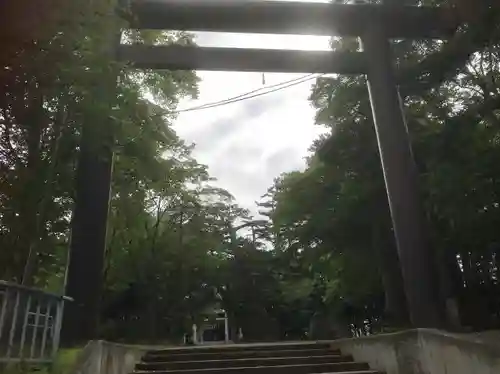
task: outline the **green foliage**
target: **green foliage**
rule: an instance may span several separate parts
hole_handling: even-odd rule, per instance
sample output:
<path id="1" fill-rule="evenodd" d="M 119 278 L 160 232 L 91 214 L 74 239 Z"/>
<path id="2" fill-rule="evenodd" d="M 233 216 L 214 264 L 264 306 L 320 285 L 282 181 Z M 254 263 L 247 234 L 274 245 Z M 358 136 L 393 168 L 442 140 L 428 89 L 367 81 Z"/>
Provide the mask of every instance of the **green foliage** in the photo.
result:
<path id="1" fill-rule="evenodd" d="M 34 39 L 25 39 L 23 33 L 9 40 L 10 49 L 2 58 L 1 91 L 10 93 L 0 101 L 1 151 L 1 178 L 0 273 L 3 279 L 21 280 L 29 252 L 33 252 L 36 272 L 29 275 L 28 283 L 55 288 L 61 284 L 52 278 L 57 275 L 62 280 L 62 272 L 58 270 L 64 263 L 73 200 L 75 167 L 83 125 L 95 139 L 106 135 L 111 125 L 114 133 L 115 164 L 114 187 L 116 194 L 128 193 L 118 188 L 128 183 L 126 188 L 132 190 L 140 184 L 142 188 L 135 194 L 145 193 L 151 190 L 151 183 L 167 182 L 164 177 L 170 173 L 180 174 L 175 179 L 189 178 L 190 170 L 203 170 L 189 156 L 189 148 L 180 142 L 170 127 L 173 117 L 170 113 L 182 96 L 196 96 L 196 76 L 191 72 L 137 72 L 113 61 L 111 52 L 122 23 L 114 14 L 114 2 L 91 3 L 82 1 L 74 1 L 40 15 L 44 22 L 36 23 L 37 28 L 29 30 Z M 189 36 L 181 33 L 156 32 L 156 42 L 172 43 L 178 41 L 185 43 Z M 32 5 L 21 2 L 5 9 L 13 14 L 24 12 L 30 14 Z M 16 26 L 5 23 L 2 27 L 3 34 L 12 35 Z M 161 156 L 167 151 L 173 156 L 168 160 Z M 152 34 L 148 33 L 143 39 L 148 41 Z M 184 157 L 179 163 L 176 157 Z M 135 35 L 136 40 L 144 36 Z"/>
<path id="2" fill-rule="evenodd" d="M 113 61 L 111 51 L 122 23 L 114 14 L 114 2 L 85 3 L 83 0 L 61 5 L 61 8 L 44 10 L 33 24 L 34 29 L 23 30 L 2 22 L 2 35 L 11 35 L 6 53 L 2 55 L 1 92 L 9 93 L 0 99 L 0 278 L 20 282 L 28 262 L 34 261 L 27 282 L 54 292 L 62 292 L 67 258 L 69 227 L 73 208 L 74 180 L 84 127 L 92 140 L 114 134 L 107 145 L 115 151 L 105 278 L 103 335 L 127 337 L 119 327 L 110 327 L 106 316 L 107 308 L 131 284 L 139 285 L 142 307 L 138 313 L 143 323 L 137 327 L 138 334 L 131 338 L 163 338 L 172 332 L 155 327 L 165 323 L 181 331 L 186 318 L 197 313 L 214 299 L 212 274 L 215 273 L 221 257 L 216 253 L 224 242 L 227 242 L 227 225 L 246 213 L 236 206 L 230 193 L 210 186 L 206 168 L 191 157 L 191 148 L 180 140 L 170 126 L 175 118 L 173 113 L 180 99 L 197 94 L 197 78 L 193 72 L 137 71 Z M 176 32 L 124 32 L 124 42 L 192 44 L 190 34 Z M 15 6 L 4 8 L 12 16 L 31 12 L 32 5 L 22 1 Z M 115 314 L 110 325 L 117 325 L 121 322 Z"/>
<path id="3" fill-rule="evenodd" d="M 214 186 L 206 168 L 191 156 L 192 147 L 179 139 L 172 128 L 175 110 L 181 98 L 197 96 L 197 76 L 192 72 L 135 70 L 113 61 L 110 48 L 124 23 L 114 16 L 114 2 L 56 1 L 34 13 L 31 2 L 20 0 L 9 6 L 0 5 L 0 33 L 3 50 L 0 59 L 0 108 L 0 279 L 20 281 L 27 266 L 32 261 L 28 282 L 55 292 L 62 292 L 74 195 L 74 181 L 83 128 L 94 140 L 112 134 L 107 145 L 115 151 L 105 264 L 101 335 L 108 339 L 134 341 L 175 340 L 206 316 L 207 309 L 221 305 L 229 313 L 233 340 L 239 327 L 247 340 L 308 337 L 314 321 L 326 316 L 338 336 L 348 324 L 361 324 L 365 319 L 397 325 L 407 324 L 406 306 L 370 107 L 364 77 L 341 76 L 318 79 L 311 93 L 317 124 L 327 126 L 331 133 L 314 142 L 306 170 L 287 173 L 277 178 L 259 205 L 267 221 L 252 221 L 248 211 L 239 207 L 229 192 Z M 405 96 L 405 114 L 419 172 L 427 223 L 440 277 L 440 299 L 459 299 L 462 322 L 478 328 L 497 326 L 500 320 L 499 280 L 500 254 L 496 229 L 499 224 L 499 167 L 500 47 L 497 40 L 481 32 L 469 41 L 480 49 L 469 55 L 469 46 L 445 55 L 457 57 L 453 62 L 435 59 L 434 51 L 457 47 L 437 41 L 394 41 L 393 48 L 400 71 L 401 89 Z M 189 33 L 126 30 L 121 38 L 124 43 L 167 44 L 193 44 Z M 333 50 L 359 50 L 357 39 L 333 39 Z M 252 241 L 239 237 L 236 231 L 243 226 L 252 228 Z M 482 31 L 496 29 L 489 22 Z M 26 20 L 14 25 L 8 19 Z M 442 71 L 451 64 L 452 74 Z"/>
<path id="4" fill-rule="evenodd" d="M 50 366 L 46 365 L 31 365 L 22 363 L 9 365 L 4 368 L 3 369 L 2 373 L 7 374 L 35 374 L 33 373 L 42 374 L 71 374 L 77 361 L 79 355 L 82 350 L 81 348 L 74 348 L 72 349 L 61 349 L 58 353 L 54 361 Z"/>
<path id="5" fill-rule="evenodd" d="M 405 305 L 390 219 L 367 91 L 362 77 L 319 78 L 311 93 L 311 101 L 317 110 L 316 123 L 330 127 L 330 134 L 319 139 L 312 146 L 313 153 L 305 171 L 285 174 L 276 180 L 262 205 L 273 222 L 274 241 L 277 249 L 285 254 L 291 263 L 300 264 L 303 276 L 323 281 L 322 300 L 338 319 L 342 319 L 342 309 L 350 303 L 350 314 L 355 315 L 351 307 L 368 311 L 360 317 L 378 320 L 381 316 L 389 323 L 406 323 Z M 497 232 L 498 208 L 498 136 L 500 88 L 499 83 L 499 45 L 492 33 L 487 45 L 471 55 L 466 63 L 458 61 L 459 72 L 435 89 L 421 90 L 425 85 L 432 86 L 428 81 L 418 83 L 420 97 L 406 96 L 404 103 L 414 155 L 418 166 L 426 216 L 440 281 L 437 286 L 442 304 L 451 299 L 459 300 L 462 323 L 478 328 L 493 327 L 499 324 L 500 303 L 497 296 L 500 274 Z M 442 48 L 442 43 L 395 41 L 393 47 L 398 64 L 404 68 L 415 64 L 438 63 L 431 55 Z M 354 40 L 336 39 L 332 43 L 333 49 L 356 50 L 358 44 Z M 441 68 L 434 67 L 428 75 L 433 79 L 442 76 Z M 403 86 L 403 92 L 413 92 L 411 86 Z M 385 300 L 385 306 L 381 308 L 381 295 Z"/>

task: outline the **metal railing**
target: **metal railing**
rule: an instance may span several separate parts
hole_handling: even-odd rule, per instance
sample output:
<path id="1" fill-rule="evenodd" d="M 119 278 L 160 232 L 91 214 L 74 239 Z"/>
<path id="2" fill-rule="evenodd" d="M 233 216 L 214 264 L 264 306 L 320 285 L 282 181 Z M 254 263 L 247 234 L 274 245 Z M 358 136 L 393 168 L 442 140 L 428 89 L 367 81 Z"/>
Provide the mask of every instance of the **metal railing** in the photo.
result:
<path id="1" fill-rule="evenodd" d="M 64 306 L 64 301 L 72 301 L 69 297 L 62 296 L 4 281 L 0 281 L 0 363 L 13 363 L 17 362 L 34 363 L 51 363 L 58 351 Z"/>

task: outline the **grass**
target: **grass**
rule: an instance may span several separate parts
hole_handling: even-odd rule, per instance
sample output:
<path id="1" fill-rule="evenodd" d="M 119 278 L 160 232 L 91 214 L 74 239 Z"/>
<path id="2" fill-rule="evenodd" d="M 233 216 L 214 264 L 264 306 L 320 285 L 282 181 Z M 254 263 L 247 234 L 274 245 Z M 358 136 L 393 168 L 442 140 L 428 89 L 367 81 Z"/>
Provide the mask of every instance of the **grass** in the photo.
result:
<path id="1" fill-rule="evenodd" d="M 33 365 L 29 365 L 21 363 L 8 366 L 2 371 L 0 366 L 1 374 L 71 374 L 70 372 L 77 359 L 80 352 L 81 352 L 81 348 L 74 348 L 70 349 L 61 349 L 59 352 L 53 365 L 49 366 Z"/>
<path id="2" fill-rule="evenodd" d="M 80 352 L 81 352 L 82 348 L 73 348 L 69 349 L 61 349 L 52 368 L 46 374 L 69 374 L 69 372 L 73 367 L 77 359 Z"/>

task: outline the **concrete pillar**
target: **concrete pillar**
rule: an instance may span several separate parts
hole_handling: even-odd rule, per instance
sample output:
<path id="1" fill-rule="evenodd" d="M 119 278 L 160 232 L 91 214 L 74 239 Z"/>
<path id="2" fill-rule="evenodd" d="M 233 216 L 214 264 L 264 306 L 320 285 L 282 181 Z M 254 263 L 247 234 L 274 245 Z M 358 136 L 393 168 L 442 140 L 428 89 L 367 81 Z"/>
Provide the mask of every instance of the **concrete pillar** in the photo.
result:
<path id="1" fill-rule="evenodd" d="M 193 344 L 197 344 L 198 343 L 197 326 L 198 325 L 194 324 L 192 326 L 192 338 Z"/>
<path id="2" fill-rule="evenodd" d="M 225 337 L 225 342 L 228 343 L 229 343 L 230 338 L 229 335 L 229 329 L 228 316 L 227 312 L 225 312 L 224 319 Z"/>

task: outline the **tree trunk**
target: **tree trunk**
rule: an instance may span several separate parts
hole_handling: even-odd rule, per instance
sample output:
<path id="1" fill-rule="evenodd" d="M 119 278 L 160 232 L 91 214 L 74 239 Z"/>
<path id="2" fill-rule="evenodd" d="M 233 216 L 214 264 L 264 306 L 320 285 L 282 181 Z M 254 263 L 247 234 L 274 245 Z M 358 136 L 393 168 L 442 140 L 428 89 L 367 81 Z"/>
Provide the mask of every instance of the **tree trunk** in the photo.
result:
<path id="1" fill-rule="evenodd" d="M 42 105 L 42 99 L 39 95 L 34 101 L 30 103 L 27 109 L 27 114 L 25 118 L 25 125 L 27 129 L 27 160 L 24 196 L 24 205 L 23 214 L 19 215 L 22 222 L 20 226 L 24 230 L 19 238 L 23 255 L 23 268 L 21 280 L 23 285 L 32 285 L 33 275 L 36 265 L 36 257 L 34 253 L 34 243 L 38 241 L 37 224 L 39 212 L 38 208 L 41 197 L 40 189 L 41 175 L 40 171 L 41 157 L 40 151 L 41 147 L 44 112 Z"/>
<path id="2" fill-rule="evenodd" d="M 445 248 L 441 248 L 436 251 L 436 265 L 439 275 L 440 295 L 440 299 L 443 306 L 444 316 L 446 323 L 450 329 L 458 330 L 461 328 L 461 324 L 457 297 L 458 295 L 458 288 L 462 281 L 460 276 L 457 259 L 455 253 Z"/>
<path id="3" fill-rule="evenodd" d="M 37 270 L 36 267 L 39 251 L 39 246 L 46 219 L 49 202 L 53 197 L 53 193 L 52 189 L 55 177 L 55 173 L 58 161 L 60 144 L 63 126 L 66 121 L 64 108 L 60 108 L 54 122 L 53 129 L 53 137 L 48 156 L 46 161 L 47 165 L 47 172 L 40 184 L 41 185 L 39 196 L 39 200 L 35 203 L 37 214 L 34 215 L 35 223 L 32 235 L 29 236 L 28 256 L 26 262 L 23 275 L 23 285 L 31 285 Z M 38 142 L 41 143 L 41 128 L 38 137 Z M 40 158 L 40 152 L 38 149 L 38 158 Z"/>

